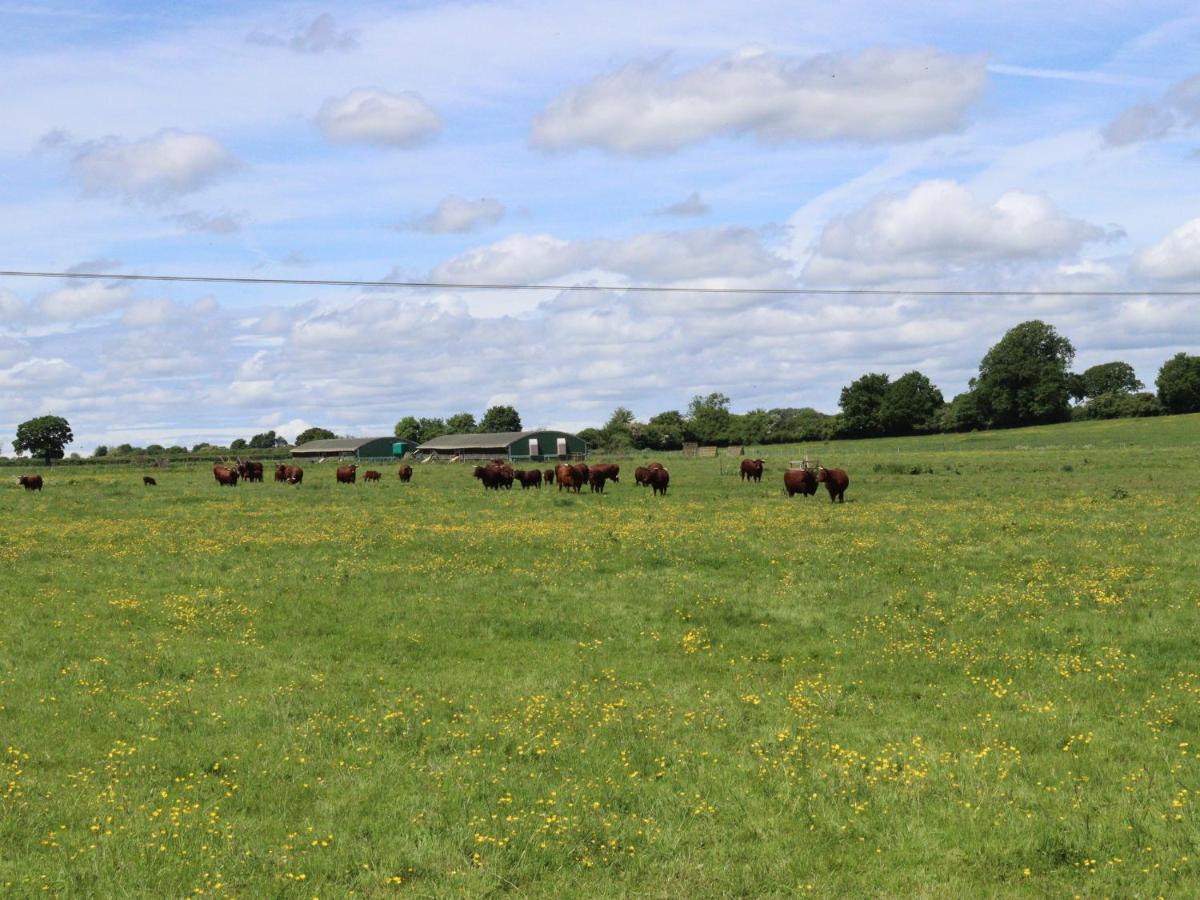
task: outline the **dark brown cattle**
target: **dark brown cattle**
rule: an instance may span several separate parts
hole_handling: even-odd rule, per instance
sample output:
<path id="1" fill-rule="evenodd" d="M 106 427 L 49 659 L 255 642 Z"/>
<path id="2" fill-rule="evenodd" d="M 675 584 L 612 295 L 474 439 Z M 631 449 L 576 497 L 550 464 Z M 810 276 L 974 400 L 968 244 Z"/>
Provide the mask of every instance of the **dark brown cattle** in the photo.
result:
<path id="1" fill-rule="evenodd" d="M 569 492 L 573 490 L 578 491 L 581 484 L 577 484 L 575 480 L 575 473 L 571 465 L 563 463 L 557 466 L 555 470 L 559 491 L 566 489 Z"/>
<path id="2" fill-rule="evenodd" d="M 523 490 L 533 487 L 540 490 L 544 476 L 540 470 L 534 469 L 532 470 L 514 470 L 514 478 L 521 483 Z"/>
<path id="3" fill-rule="evenodd" d="M 404 464 L 398 468 L 398 477 L 401 482 L 406 483 L 410 482 L 412 477 L 413 472 L 412 465 Z"/>
<path id="4" fill-rule="evenodd" d="M 146 486 L 156 486 L 157 482 L 153 477 L 149 476 L 143 476 L 143 484 Z"/>
<path id="5" fill-rule="evenodd" d="M 765 460 L 759 459 L 743 459 L 740 465 L 740 476 L 743 481 L 752 480 L 756 482 L 760 482 L 763 473 Z"/>
<path id="6" fill-rule="evenodd" d="M 511 490 L 514 478 L 514 471 L 512 467 L 506 463 L 502 462 L 497 465 L 497 469 L 499 474 L 499 486 Z"/>
<path id="7" fill-rule="evenodd" d="M 373 470 L 367 470 L 364 474 L 364 482 L 380 482 L 382 477 L 380 472 Z"/>
<path id="8" fill-rule="evenodd" d="M 669 473 L 663 466 L 655 464 L 655 467 L 651 467 L 649 476 L 652 489 L 655 495 L 667 493 L 670 478 Z"/>
<path id="9" fill-rule="evenodd" d="M 285 467 L 285 479 L 288 484 L 297 485 L 302 483 L 304 473 L 302 467 L 289 465 Z"/>
<path id="10" fill-rule="evenodd" d="M 38 473 L 31 475 L 22 475 L 17 478 L 18 483 L 28 491 L 41 491 L 43 487 L 43 479 Z"/>
<path id="11" fill-rule="evenodd" d="M 588 483 L 589 479 L 589 467 L 583 463 L 575 463 L 570 465 L 572 473 L 574 489 L 577 494 L 580 491 L 583 485 Z"/>
<path id="12" fill-rule="evenodd" d="M 651 485 L 649 477 L 650 469 L 639 465 L 634 472 L 635 484 L 643 487 Z"/>
<path id="13" fill-rule="evenodd" d="M 290 468 L 284 464 L 276 464 L 274 480 L 277 482 L 286 482 L 288 478 L 287 470 Z"/>
<path id="14" fill-rule="evenodd" d="M 544 471 L 543 476 L 546 484 L 553 484 L 555 480 L 555 471 L 553 468 L 549 468 Z"/>
<path id="15" fill-rule="evenodd" d="M 827 469 L 823 467 L 818 469 L 817 482 L 825 484 L 830 497 L 831 502 L 844 502 L 844 493 L 849 485 L 849 479 L 847 473 L 840 469 Z"/>
<path id="16" fill-rule="evenodd" d="M 612 464 L 593 464 L 589 470 L 589 481 L 592 491 L 603 493 L 605 483 L 610 480 L 615 483 L 619 483 L 619 466 Z"/>
<path id="17" fill-rule="evenodd" d="M 214 478 L 220 486 L 236 486 L 238 481 L 239 475 L 238 470 L 217 464 L 213 468 Z"/>
<path id="18" fill-rule="evenodd" d="M 263 479 L 263 464 L 260 462 L 250 461 L 246 463 L 246 472 L 243 476 L 246 481 L 262 483 Z"/>
<path id="19" fill-rule="evenodd" d="M 349 466 L 339 466 L 336 471 L 336 479 L 338 484 L 352 484 L 356 482 L 356 476 L 357 465 L 351 465 Z"/>
<path id="20" fill-rule="evenodd" d="M 815 494 L 817 487 L 816 475 L 809 469 L 789 469 L 784 472 L 784 484 L 789 498 L 797 493 L 807 496 Z"/>
<path id="21" fill-rule="evenodd" d="M 492 463 L 485 466 L 476 466 L 473 471 L 473 476 L 481 481 L 485 489 L 498 490 L 501 485 L 501 478 L 500 467 Z"/>

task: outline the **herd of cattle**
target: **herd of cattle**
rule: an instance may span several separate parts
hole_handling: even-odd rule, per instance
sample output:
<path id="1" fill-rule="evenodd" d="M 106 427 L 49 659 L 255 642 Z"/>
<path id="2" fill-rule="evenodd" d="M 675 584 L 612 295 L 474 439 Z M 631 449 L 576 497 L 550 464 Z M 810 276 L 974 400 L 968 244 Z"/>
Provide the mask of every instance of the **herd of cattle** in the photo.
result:
<path id="1" fill-rule="evenodd" d="M 620 466 L 612 464 L 561 463 L 554 468 L 523 470 L 515 469 L 504 460 L 496 459 L 474 468 L 473 475 L 488 490 L 511 489 L 514 481 L 519 482 L 523 489 L 541 488 L 542 484 L 558 484 L 559 490 L 579 492 L 586 483 L 593 493 L 603 493 L 606 482 L 619 483 Z M 844 470 L 819 466 L 814 469 L 806 467 L 787 469 L 784 473 L 784 486 L 789 498 L 798 493 L 807 497 L 816 493 L 818 484 L 825 484 L 832 502 L 844 502 L 844 494 L 849 485 L 849 478 Z M 240 461 L 234 466 L 219 464 L 213 466 L 214 478 L 220 486 L 236 486 L 239 480 L 262 483 L 264 471 L 262 462 Z M 634 470 L 635 483 L 642 487 L 651 486 L 654 495 L 666 495 L 670 481 L 669 471 L 661 464 L 656 462 Z M 277 464 L 274 481 L 295 485 L 302 483 L 304 472 L 300 466 Z M 760 483 L 766 463 L 761 459 L 746 459 L 741 462 L 739 478 Z M 357 464 L 336 467 L 336 481 L 340 484 L 351 484 L 357 481 Z M 43 479 L 39 474 L 18 476 L 18 483 L 29 491 L 42 491 Z M 411 482 L 413 470 L 410 464 L 399 466 L 398 477 L 401 482 Z M 383 474 L 375 470 L 366 470 L 363 477 L 364 482 L 380 482 Z M 155 478 L 143 476 L 145 486 L 156 486 Z"/>

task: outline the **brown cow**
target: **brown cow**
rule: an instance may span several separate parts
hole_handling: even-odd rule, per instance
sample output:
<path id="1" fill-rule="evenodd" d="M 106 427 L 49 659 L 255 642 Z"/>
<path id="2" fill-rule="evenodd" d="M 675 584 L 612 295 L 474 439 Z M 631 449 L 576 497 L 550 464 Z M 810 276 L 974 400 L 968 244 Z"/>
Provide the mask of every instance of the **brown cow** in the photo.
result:
<path id="1" fill-rule="evenodd" d="M 634 472 L 635 484 L 643 487 L 651 485 L 649 477 L 650 469 L 639 465 Z"/>
<path id="2" fill-rule="evenodd" d="M 549 468 L 544 471 L 543 476 L 546 484 L 553 484 L 555 480 L 555 471 L 553 468 Z"/>
<path id="3" fill-rule="evenodd" d="M 583 463 L 575 463 L 570 465 L 572 472 L 575 492 L 578 493 L 584 484 L 588 483 L 589 479 L 589 467 Z"/>
<path id="4" fill-rule="evenodd" d="M 495 465 L 499 476 L 499 486 L 503 487 L 508 490 L 511 490 L 514 478 L 514 470 L 510 465 L 504 462 L 501 462 Z"/>
<path id="5" fill-rule="evenodd" d="M 840 469 L 828 469 L 819 467 L 816 481 L 825 484 L 830 497 L 831 502 L 844 502 L 844 493 L 849 485 L 849 479 L 847 473 Z"/>
<path id="6" fill-rule="evenodd" d="M 815 474 L 809 469 L 789 469 L 784 472 L 784 484 L 789 498 L 797 493 L 807 496 L 815 494 L 817 487 L 817 480 Z"/>
<path id="7" fill-rule="evenodd" d="M 275 474 L 274 478 L 275 482 L 286 482 L 288 479 L 288 466 L 284 464 L 277 464 L 275 470 Z"/>
<path id="8" fill-rule="evenodd" d="M 31 475 L 22 475 L 17 478 L 18 483 L 28 491 L 41 491 L 43 487 L 43 479 L 38 473 Z"/>
<path id="9" fill-rule="evenodd" d="M 670 477 L 668 471 L 660 465 L 656 464 L 650 468 L 650 482 L 654 495 L 660 494 L 665 495 L 668 489 Z"/>
<path id="10" fill-rule="evenodd" d="M 296 485 L 302 483 L 304 473 L 302 467 L 289 465 L 284 467 L 285 469 L 286 483 Z"/>
<path id="11" fill-rule="evenodd" d="M 153 477 L 149 476 L 143 476 L 143 484 L 146 486 L 156 486 L 157 482 Z"/>
<path id="12" fill-rule="evenodd" d="M 579 487 L 575 480 L 575 473 L 571 465 L 563 463 L 557 466 L 555 472 L 560 493 L 565 488 L 568 492 L 574 490 L 578 493 Z"/>
<path id="13" fill-rule="evenodd" d="M 239 475 L 237 469 L 217 464 L 213 468 L 214 477 L 220 486 L 236 486 L 238 481 Z"/>
<path id="14" fill-rule="evenodd" d="M 381 482 L 381 473 L 374 470 L 367 470 L 364 474 L 364 482 Z"/>
<path id="15" fill-rule="evenodd" d="M 596 464 L 590 467 L 589 474 L 589 481 L 592 491 L 603 493 L 605 482 L 610 480 L 615 483 L 619 483 L 619 466 L 612 464 Z"/>
<path id="16" fill-rule="evenodd" d="M 339 466 L 336 471 L 336 479 L 338 484 L 352 484 L 356 482 L 356 477 L 357 464 L 346 466 Z"/>
<path id="17" fill-rule="evenodd" d="M 765 461 L 762 459 L 743 459 L 740 465 L 740 476 L 742 481 L 751 480 L 756 482 L 760 482 L 763 473 Z"/>
<path id="18" fill-rule="evenodd" d="M 514 478 L 521 483 L 523 490 L 533 487 L 540 490 L 543 480 L 543 474 L 540 470 L 535 469 L 531 470 L 514 470 Z"/>
<path id="19" fill-rule="evenodd" d="M 480 480 L 486 490 L 498 490 L 501 482 L 500 468 L 492 462 L 485 466 L 476 466 L 473 471 L 473 477 Z"/>
<path id="20" fill-rule="evenodd" d="M 404 464 L 398 468 L 398 477 L 401 482 L 406 483 L 410 482 L 412 477 L 413 472 L 412 465 Z"/>

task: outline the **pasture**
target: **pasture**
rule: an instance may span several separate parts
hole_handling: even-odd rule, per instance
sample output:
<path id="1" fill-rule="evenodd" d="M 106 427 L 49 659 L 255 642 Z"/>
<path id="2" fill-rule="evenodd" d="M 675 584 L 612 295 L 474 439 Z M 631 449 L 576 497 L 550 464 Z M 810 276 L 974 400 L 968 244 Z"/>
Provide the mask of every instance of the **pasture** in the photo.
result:
<path id="1" fill-rule="evenodd" d="M 155 471 L 158 487 L 143 487 L 139 468 L 50 468 L 42 494 L 0 487 L 0 541 L 4 621 L 0 636 L 0 893 L 76 896 L 543 896 L 1180 895 L 1196 890 L 1200 767 L 1200 552 L 1200 416 L 765 450 L 763 483 L 742 484 L 733 458 L 689 460 L 659 454 L 672 473 L 667 497 L 634 486 L 630 459 L 605 494 L 483 490 L 463 465 L 419 465 L 407 486 L 386 466 L 382 484 L 335 485 L 332 464 L 306 465 L 304 484 L 217 486 L 208 468 Z M 805 453 L 850 472 L 846 504 L 783 494 L 782 464 Z"/>

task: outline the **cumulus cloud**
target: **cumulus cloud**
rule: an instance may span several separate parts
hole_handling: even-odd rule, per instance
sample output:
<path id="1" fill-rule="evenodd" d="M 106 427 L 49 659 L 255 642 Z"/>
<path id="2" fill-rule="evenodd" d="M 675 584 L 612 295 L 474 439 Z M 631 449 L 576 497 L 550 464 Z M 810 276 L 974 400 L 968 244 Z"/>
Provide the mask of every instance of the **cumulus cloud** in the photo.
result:
<path id="1" fill-rule="evenodd" d="M 79 376 L 79 370 L 62 358 L 46 358 L 34 357 L 17 363 L 5 369 L 0 369 L 0 388 L 17 391 L 52 387 L 73 381 Z"/>
<path id="2" fill-rule="evenodd" d="M 408 227 L 413 230 L 436 234 L 468 232 L 498 223 L 505 214 L 505 208 L 499 201 L 489 198 L 470 200 L 452 195 L 443 199 L 433 211 L 413 221 Z"/>
<path id="3" fill-rule="evenodd" d="M 318 112 L 315 123 L 327 140 L 340 143 L 363 143 L 402 147 L 418 144 L 434 136 L 443 127 L 440 115 L 415 92 L 390 93 L 373 88 L 361 87 L 353 90 L 344 96 L 326 100 Z"/>
<path id="4" fill-rule="evenodd" d="M 85 192 L 93 194 L 115 194 L 131 200 L 158 202 L 200 189 L 236 167 L 236 159 L 219 141 L 206 135 L 166 129 L 146 139 L 134 141 L 111 137 L 78 145 L 70 166 Z"/>
<path id="5" fill-rule="evenodd" d="M 843 140 L 870 142 L 913 139 L 957 130 L 988 79 L 982 56 L 956 56 L 929 49 L 892 50 L 869 49 L 857 54 L 827 54 L 799 62 L 787 61 L 767 52 L 749 51 L 678 75 L 670 71 L 666 60 L 633 63 L 560 95 L 534 120 L 531 138 L 536 146 L 551 151 L 593 146 L 615 153 L 642 154 L 667 152 L 719 135 L 750 134 L 764 142 Z"/>
<path id="6" fill-rule="evenodd" d="M 96 282 L 91 282 L 79 285 L 72 285 L 42 295 L 36 299 L 36 307 L 44 317 L 57 321 L 70 321 L 105 314 L 118 308 L 128 301 L 130 294 L 128 288 Z"/>
<path id="7" fill-rule="evenodd" d="M 665 215 L 683 217 L 703 216 L 710 211 L 710 207 L 704 202 L 699 193 L 694 191 L 684 200 L 669 205 L 657 211 L 659 215 Z"/>
<path id="8" fill-rule="evenodd" d="M 654 232 L 623 239 L 564 240 L 547 234 L 516 234 L 485 246 L 474 248 L 437 266 L 431 275 L 435 281 L 458 282 L 520 283 L 541 281 L 574 273 L 594 271 L 613 273 L 628 279 L 678 283 L 685 282 L 698 286 L 702 280 L 774 277 L 786 267 L 786 262 L 765 248 L 757 231 L 736 227 L 721 227 L 686 231 Z"/>
<path id="9" fill-rule="evenodd" d="M 1134 267 L 1141 274 L 1157 280 L 1173 281 L 1200 279 L 1200 217 L 1180 225 L 1158 243 L 1142 251 L 1135 258 Z"/>
<path id="10" fill-rule="evenodd" d="M 241 230 L 241 222 L 239 217 L 229 212 L 213 214 L 193 210 L 168 216 L 167 219 L 177 224 L 186 230 L 191 232 L 215 234 L 234 234 Z"/>
<path id="11" fill-rule="evenodd" d="M 978 200 L 964 186 L 952 181 L 938 180 L 922 182 L 905 195 L 882 194 L 852 214 L 829 221 L 822 232 L 815 253 L 805 268 L 805 277 L 816 280 L 845 280 L 863 282 L 902 278 L 929 278 L 945 273 L 950 267 L 995 262 L 1055 258 L 1078 250 L 1085 242 L 1103 239 L 1105 230 L 1087 222 L 1065 216 L 1047 196 L 1014 190 L 1006 193 L 991 204 Z"/>
<path id="12" fill-rule="evenodd" d="M 297 53 L 306 54 L 320 54 L 331 50 L 344 51 L 355 50 L 358 46 L 358 40 L 355 32 L 338 28 L 335 18 L 329 13 L 322 13 L 306 24 L 302 24 L 294 29 L 287 35 L 256 29 L 246 36 L 247 43 L 263 46 L 285 48 Z"/>
<path id="13" fill-rule="evenodd" d="M 1125 109 L 1102 129 L 1102 135 L 1111 146 L 1122 146 L 1148 140 L 1161 139 L 1179 128 L 1189 128 L 1200 123 L 1200 75 L 1194 75 L 1171 86 L 1159 100 L 1154 101 L 1144 100 Z"/>

